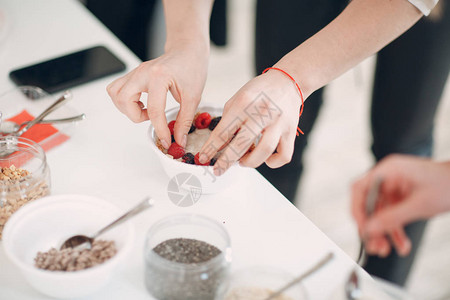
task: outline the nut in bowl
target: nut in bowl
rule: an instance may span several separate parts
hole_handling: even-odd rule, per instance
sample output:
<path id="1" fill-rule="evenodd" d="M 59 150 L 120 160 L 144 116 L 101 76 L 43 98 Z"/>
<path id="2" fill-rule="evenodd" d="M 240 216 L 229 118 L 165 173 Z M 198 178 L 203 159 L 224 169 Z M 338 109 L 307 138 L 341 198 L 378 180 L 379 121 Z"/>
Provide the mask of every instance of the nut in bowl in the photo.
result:
<path id="1" fill-rule="evenodd" d="M 242 168 L 237 163 L 230 167 L 225 173 L 220 176 L 214 176 L 213 169 L 214 160 L 206 165 L 199 165 L 195 156 L 199 150 L 207 140 L 211 131 L 219 121 L 224 109 L 219 106 L 210 104 L 201 106 L 197 110 L 198 112 L 191 128 L 188 138 L 186 149 L 174 149 L 177 144 L 173 142 L 168 152 L 162 148 L 153 126 L 151 125 L 149 129 L 149 136 L 151 147 L 160 161 L 166 174 L 171 178 L 181 173 L 186 173 L 191 174 L 198 178 L 201 184 L 202 194 L 214 194 L 230 186 L 234 183 L 238 181 L 242 173 Z M 169 130 L 173 125 L 172 121 L 176 120 L 179 108 L 177 107 L 166 111 L 166 118 L 169 123 Z"/>
<path id="2" fill-rule="evenodd" d="M 99 289 L 107 283 L 111 275 L 121 262 L 123 262 L 132 246 L 134 237 L 134 231 L 130 223 L 126 223 L 109 231 L 96 240 L 101 243 L 97 248 L 106 253 L 106 257 L 96 257 L 94 265 L 86 266 L 81 260 L 71 266 L 68 262 L 66 269 L 64 260 L 50 249 L 54 248 L 58 249 L 65 239 L 75 234 L 88 234 L 109 223 L 122 213 L 119 209 L 107 201 L 95 197 L 80 195 L 57 195 L 45 197 L 35 202 L 29 203 L 14 214 L 5 225 L 3 236 L 3 245 L 6 256 L 18 267 L 30 285 L 43 294 L 58 298 L 73 298 L 80 297 L 90 294 Z M 60 263 L 50 263 L 46 260 L 49 256 Z M 110 249 L 110 241 L 114 242 L 116 253 Z M 96 246 L 95 241 L 92 250 Z"/>

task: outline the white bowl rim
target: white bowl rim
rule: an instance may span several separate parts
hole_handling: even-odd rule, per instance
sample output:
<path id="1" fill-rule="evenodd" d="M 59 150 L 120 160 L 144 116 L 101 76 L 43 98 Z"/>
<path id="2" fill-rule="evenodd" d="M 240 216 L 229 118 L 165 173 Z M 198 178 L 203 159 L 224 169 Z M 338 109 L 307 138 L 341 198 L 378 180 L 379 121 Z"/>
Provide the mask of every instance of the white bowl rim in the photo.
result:
<path id="1" fill-rule="evenodd" d="M 13 254 L 10 251 L 6 244 L 8 243 L 9 235 L 9 228 L 14 225 L 7 225 L 10 224 L 14 224 L 17 219 L 21 218 L 22 215 L 35 208 L 44 205 L 50 205 L 55 202 L 60 202 L 65 199 L 72 201 L 75 199 L 78 201 L 95 201 L 104 205 L 108 206 L 113 210 L 120 212 L 119 208 L 110 202 L 101 198 L 89 195 L 75 194 L 60 194 L 43 197 L 27 204 L 21 208 L 11 216 L 4 226 L 2 243 L 6 255 L 10 260 L 24 271 L 28 272 L 34 275 L 43 276 L 49 279 L 55 279 L 61 276 L 65 276 L 70 279 L 74 279 L 78 277 L 86 276 L 101 271 L 102 268 L 115 265 L 127 254 L 133 244 L 135 233 L 131 223 L 122 224 L 122 226 L 127 226 L 127 242 L 125 243 L 123 248 L 110 259 L 99 265 L 89 268 L 72 272 L 43 270 L 35 267 L 22 261 Z"/>
<path id="2" fill-rule="evenodd" d="M 148 134 L 150 141 L 151 147 L 157 154 L 160 157 L 164 160 L 173 164 L 183 164 L 186 168 L 190 168 L 197 169 L 201 167 L 208 168 L 213 172 L 213 166 L 204 166 L 184 163 L 170 158 L 159 149 L 156 145 L 154 137 L 156 136 L 153 124 L 151 122 L 148 130 Z M 201 110 L 202 108 L 206 108 L 219 109 L 223 111 L 223 106 L 216 103 L 211 103 L 205 102 L 198 106 L 197 110 Z M 171 113 L 175 111 L 179 111 L 180 107 L 176 106 L 172 108 L 165 111 L 166 116 Z M 230 168 L 234 167 L 239 166 L 239 162 L 235 162 Z"/>

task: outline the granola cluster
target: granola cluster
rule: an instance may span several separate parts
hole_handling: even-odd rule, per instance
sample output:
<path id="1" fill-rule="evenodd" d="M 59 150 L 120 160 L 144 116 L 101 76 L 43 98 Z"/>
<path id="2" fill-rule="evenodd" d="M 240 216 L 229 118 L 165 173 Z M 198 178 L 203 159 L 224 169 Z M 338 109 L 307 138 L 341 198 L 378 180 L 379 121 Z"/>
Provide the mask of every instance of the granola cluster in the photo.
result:
<path id="1" fill-rule="evenodd" d="M 30 172 L 24 169 L 18 168 L 17 168 L 13 165 L 9 167 L 0 168 L 0 180 L 9 182 L 13 182 L 21 179 L 31 174 L 30 173 Z"/>
<path id="2" fill-rule="evenodd" d="M 13 164 L 9 167 L 0 167 L 0 240 L 2 237 L 3 227 L 12 214 L 16 212 L 21 207 L 30 201 L 40 198 L 49 194 L 50 191 L 48 183 L 44 180 L 39 181 L 31 176 L 32 174 L 27 170 L 20 168 L 16 168 Z"/>

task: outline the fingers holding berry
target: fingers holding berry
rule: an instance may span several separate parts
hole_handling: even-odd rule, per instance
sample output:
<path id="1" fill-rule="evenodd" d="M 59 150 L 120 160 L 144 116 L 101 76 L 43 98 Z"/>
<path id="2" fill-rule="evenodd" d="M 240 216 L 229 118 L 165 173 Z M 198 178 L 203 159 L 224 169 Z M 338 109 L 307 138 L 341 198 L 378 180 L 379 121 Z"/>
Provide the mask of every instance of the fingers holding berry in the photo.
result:
<path id="1" fill-rule="evenodd" d="M 179 145 L 185 146 L 185 137 L 189 131 L 205 84 L 208 62 L 208 55 L 204 55 L 205 49 L 196 43 L 182 44 L 173 45 L 161 56 L 155 59 L 141 63 L 138 67 L 109 85 L 107 91 L 116 107 L 131 120 L 136 123 L 151 120 L 162 146 L 166 149 L 171 145 L 171 135 Z M 177 122 L 170 131 L 165 116 L 166 100 L 169 91 L 181 107 Z M 146 106 L 140 101 L 142 93 L 147 93 L 147 101 Z"/>
<path id="2" fill-rule="evenodd" d="M 196 114 L 192 123 L 188 124 L 189 131 L 187 135 L 187 139 L 185 145 L 181 145 L 177 143 L 174 137 L 178 123 L 178 118 L 169 122 L 167 126 L 172 136 L 172 142 L 167 150 L 162 146 L 162 142 L 158 137 L 156 142 L 159 149 L 173 159 L 184 163 L 205 166 L 213 166 L 218 158 L 214 157 L 203 162 L 200 162 L 199 151 L 209 137 L 212 131 L 217 126 L 222 116 L 214 117 L 209 112 L 202 112 Z"/>
<path id="3" fill-rule="evenodd" d="M 297 91 L 290 81 L 282 74 L 270 72 L 257 77 L 249 82 L 243 87 L 225 105 L 223 116 L 216 126 L 207 142 L 200 152 L 200 161 L 205 162 L 215 156 L 220 149 L 222 153 L 214 166 L 214 174 L 219 175 L 226 171 L 229 167 L 239 160 L 242 166 L 256 167 L 265 162 L 269 167 L 276 168 L 290 162 L 293 153 L 301 101 L 298 96 Z M 255 148 L 249 155 L 248 151 L 252 144 L 259 139 Z"/>

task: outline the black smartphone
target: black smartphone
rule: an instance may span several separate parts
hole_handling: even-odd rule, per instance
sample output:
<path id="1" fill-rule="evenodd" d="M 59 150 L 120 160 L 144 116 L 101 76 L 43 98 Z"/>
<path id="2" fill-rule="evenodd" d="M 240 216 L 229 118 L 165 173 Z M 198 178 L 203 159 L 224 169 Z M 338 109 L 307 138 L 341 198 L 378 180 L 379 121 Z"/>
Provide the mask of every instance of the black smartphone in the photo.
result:
<path id="1" fill-rule="evenodd" d="M 103 46 L 98 46 L 72 53 L 19 69 L 11 71 L 9 75 L 12 81 L 19 85 L 30 85 L 39 87 L 50 93 L 61 91 L 87 82 L 125 70 L 125 64 L 106 48 Z"/>

